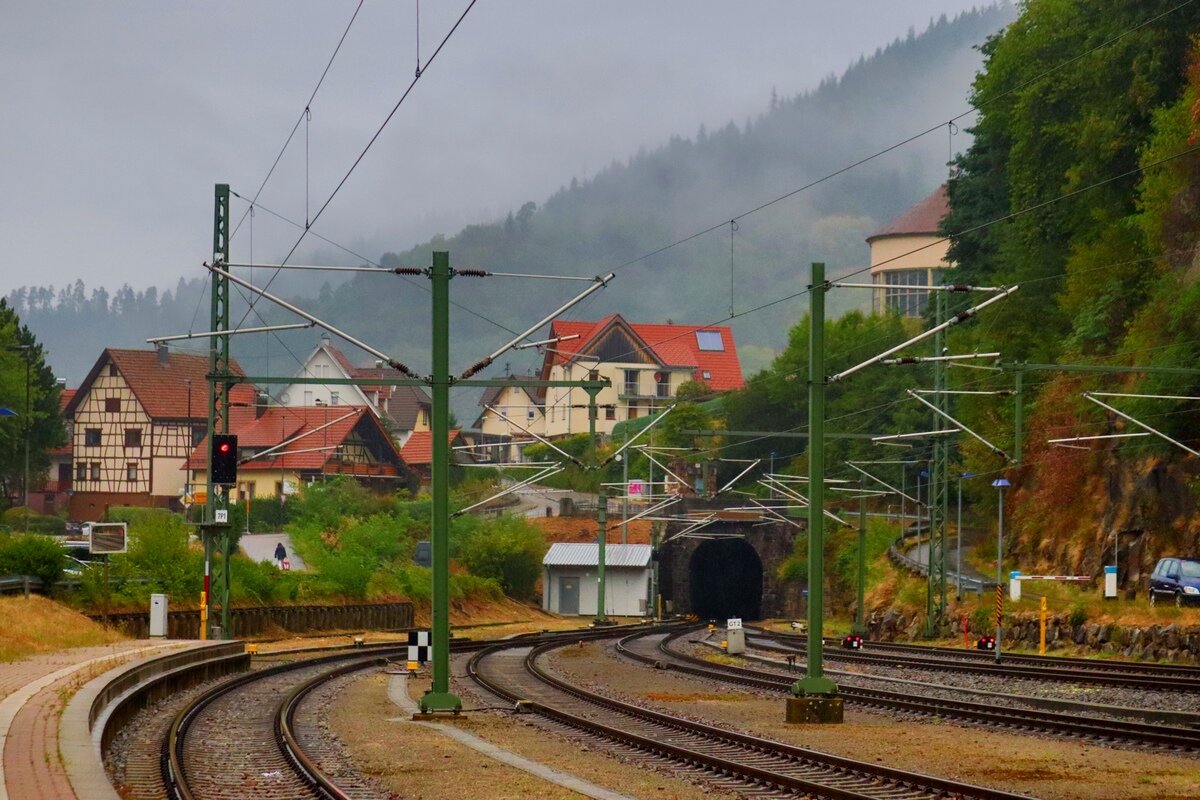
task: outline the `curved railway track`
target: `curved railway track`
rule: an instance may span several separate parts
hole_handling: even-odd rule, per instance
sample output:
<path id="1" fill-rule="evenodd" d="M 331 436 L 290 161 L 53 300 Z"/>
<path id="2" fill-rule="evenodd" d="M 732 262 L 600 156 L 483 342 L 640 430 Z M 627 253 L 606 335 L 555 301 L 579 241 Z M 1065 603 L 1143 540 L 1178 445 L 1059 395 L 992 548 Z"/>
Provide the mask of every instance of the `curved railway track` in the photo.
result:
<path id="1" fill-rule="evenodd" d="M 478 652 L 468 663 L 468 675 L 487 691 L 556 722 L 635 751 L 655 760 L 668 760 L 678 768 L 704 770 L 716 781 L 739 784 L 742 791 L 783 796 L 803 795 L 840 800 L 900 800 L 953 797 L 963 800 L 1015 800 L 1019 795 L 826 754 L 649 710 L 600 695 L 552 676 L 539 663 L 539 657 L 557 644 L 502 643 Z"/>
<path id="2" fill-rule="evenodd" d="M 925 716 L 957 719 L 999 728 L 1037 731 L 1107 743 L 1119 742 L 1180 752 L 1200 752 L 1200 732 L 1186 728 L 1111 719 L 1075 713 L 1064 713 L 914 695 L 911 691 L 895 692 L 841 684 L 839 693 L 847 703 Z M 678 651 L 670 646 L 673 642 L 690 631 L 681 631 L 661 636 L 644 633 L 627 636 L 618 642 L 617 651 L 636 661 L 720 682 L 733 683 L 768 691 L 788 692 L 797 675 L 714 663 Z"/>
<path id="3" fill-rule="evenodd" d="M 219 683 L 190 701 L 174 718 L 162 743 L 161 786 L 147 793 L 151 796 L 164 794 L 176 800 L 204 800 L 233 797 L 276 798 L 319 798 L 323 800 L 365 800 L 382 796 L 378 790 L 340 769 L 334 777 L 328 766 L 337 763 L 337 755 L 316 724 L 316 714 L 305 712 L 305 701 L 324 684 L 338 677 L 384 665 L 389 659 L 407 656 L 407 647 L 390 644 L 295 661 L 277 664 Z M 528 634 L 508 641 L 565 642 L 612 636 L 612 630 L 578 630 L 549 634 Z M 489 641 L 456 640 L 451 642 L 451 652 L 476 652 L 496 643 Z"/>
<path id="4" fill-rule="evenodd" d="M 823 652 L 826 661 L 912 667 L 937 671 L 949 671 L 1061 682 L 1192 693 L 1200 692 L 1200 671 L 1173 672 L 1171 667 L 1161 670 L 1145 668 L 1164 665 L 1145 665 L 1116 662 L 1092 662 L 1084 659 L 1074 659 L 1062 666 L 1057 665 L 1058 659 L 1047 659 L 1055 664 L 1049 665 L 1041 660 L 1032 663 L 1027 656 L 1003 656 L 1000 665 L 988 659 L 985 652 L 983 660 L 966 650 L 958 651 L 951 648 L 940 648 L 933 652 L 923 653 L 889 651 L 878 653 L 876 643 L 869 643 L 869 649 L 854 651 L 838 649 L 835 642 Z M 756 630 L 749 633 L 749 638 L 758 639 L 757 648 L 795 655 L 806 652 L 806 638 Z M 1095 663 L 1106 665 L 1097 669 Z"/>

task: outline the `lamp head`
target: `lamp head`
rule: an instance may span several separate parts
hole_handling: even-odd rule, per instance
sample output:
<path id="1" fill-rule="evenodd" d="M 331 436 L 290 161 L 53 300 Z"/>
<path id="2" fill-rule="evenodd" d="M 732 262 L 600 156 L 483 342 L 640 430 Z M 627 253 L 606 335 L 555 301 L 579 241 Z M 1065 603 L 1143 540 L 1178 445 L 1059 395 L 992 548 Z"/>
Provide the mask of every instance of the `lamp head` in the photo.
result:
<path id="1" fill-rule="evenodd" d="M 969 479 L 975 477 L 974 472 L 966 471 L 961 474 L 960 479 Z"/>
<path id="2" fill-rule="evenodd" d="M 992 482 L 992 486 L 996 488 L 1007 488 L 1011 486 L 1010 482 L 1004 477 L 1000 477 Z"/>

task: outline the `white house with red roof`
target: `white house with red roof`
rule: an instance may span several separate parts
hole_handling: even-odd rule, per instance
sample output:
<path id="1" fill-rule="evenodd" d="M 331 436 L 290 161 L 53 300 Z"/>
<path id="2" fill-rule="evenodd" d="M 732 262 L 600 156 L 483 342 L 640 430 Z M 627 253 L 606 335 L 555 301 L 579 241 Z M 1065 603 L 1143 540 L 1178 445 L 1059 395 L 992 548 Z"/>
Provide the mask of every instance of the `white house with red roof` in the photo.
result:
<path id="1" fill-rule="evenodd" d="M 206 431 L 208 403 L 208 356 L 168 352 L 165 347 L 154 350 L 105 349 L 63 410 L 71 430 L 72 493 L 69 506 L 72 519 L 91 521 L 99 520 L 110 506 L 142 506 L 177 507 L 185 484 L 184 459 Z M 235 384 L 230 393 L 231 406 L 253 407 L 257 391 L 252 385 Z M 229 367 L 234 374 L 244 374 L 233 360 Z"/>
<path id="2" fill-rule="evenodd" d="M 592 376 L 608 378 L 613 385 L 597 394 L 599 409 L 596 431 L 610 434 L 617 422 L 653 413 L 671 404 L 679 387 L 689 381 L 703 382 L 716 393 L 742 388 L 744 382 L 731 328 L 723 326 L 630 323 L 617 313 L 595 322 L 560 320 L 552 321 L 548 338 L 560 339 L 546 348 L 540 378 L 551 380 L 582 380 Z M 545 389 L 543 404 L 545 435 L 550 438 L 589 431 L 588 395 L 577 388 Z"/>
<path id="3" fill-rule="evenodd" d="M 368 406 L 381 420 L 399 446 L 403 446 L 408 437 L 415 431 L 429 431 L 432 400 L 422 387 L 296 383 L 285 387 L 276 397 L 280 405 L 292 407 L 312 407 L 318 405 L 345 406 Z M 357 366 L 339 349 L 332 345 L 327 335 L 323 335 L 318 345 L 305 360 L 296 377 L 310 379 L 375 379 L 400 377 L 393 368 L 378 365 L 366 367 Z"/>
<path id="4" fill-rule="evenodd" d="M 940 224 L 950 208 L 945 184 L 894 219 L 886 227 L 865 239 L 870 247 L 870 272 L 873 283 L 880 287 L 873 291 L 873 310 L 878 313 L 889 309 L 907 317 L 919 317 L 923 315 L 930 291 L 916 287 L 941 284 L 943 271 L 955 266 L 946 259 L 949 245 L 940 232 Z"/>

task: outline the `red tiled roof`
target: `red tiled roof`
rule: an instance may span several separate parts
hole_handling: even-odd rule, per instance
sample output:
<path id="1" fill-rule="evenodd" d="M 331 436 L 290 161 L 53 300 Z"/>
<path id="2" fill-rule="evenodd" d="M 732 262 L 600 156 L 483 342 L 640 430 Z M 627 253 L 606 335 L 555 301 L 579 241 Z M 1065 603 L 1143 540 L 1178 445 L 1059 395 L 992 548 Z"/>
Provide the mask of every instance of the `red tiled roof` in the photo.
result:
<path id="1" fill-rule="evenodd" d="M 376 430 L 380 441 L 386 444 L 385 454 L 393 454 L 395 464 L 400 462 L 400 455 L 374 415 L 364 406 L 322 406 L 291 407 L 273 406 L 266 409 L 261 417 L 255 418 L 253 408 L 233 409 L 230 419 L 230 432 L 237 435 L 239 451 L 245 448 L 263 450 L 293 439 L 290 443 L 272 453 L 240 464 L 238 469 L 322 470 L 334 455 L 336 450 L 355 429 L 365 425 Z M 208 443 L 206 438 L 189 454 L 184 469 L 203 470 L 207 467 Z M 359 430 L 365 435 L 369 430 Z"/>
<path id="2" fill-rule="evenodd" d="M 112 361 L 145 411 L 153 419 L 207 419 L 209 385 L 207 378 L 209 367 L 207 356 L 172 352 L 162 364 L 157 351 L 106 348 L 75 394 L 64 408 L 64 415 L 73 416 L 77 406 L 89 392 L 92 384 L 104 366 Z M 230 393 L 230 405 L 251 405 L 255 400 L 256 387 L 246 384 L 235 384 Z M 245 375 L 239 365 L 231 359 L 230 370 L 234 375 Z"/>
<path id="3" fill-rule="evenodd" d="M 937 234 L 942 220 L 949 211 L 947 190 L 944 183 L 931 194 L 892 220 L 886 227 L 865 239 L 868 243 L 877 238 L 896 235 Z"/>
<path id="4" fill-rule="evenodd" d="M 723 391 L 741 388 L 744 383 L 731 328 L 724 326 L 700 326 L 688 325 L 628 323 L 617 313 L 595 322 L 556 320 L 551 324 L 550 338 L 578 334 L 578 339 L 558 343 L 552 347 L 558 352 L 548 354 L 546 365 L 563 363 L 576 353 L 586 350 L 593 340 L 615 323 L 625 325 L 646 344 L 653 356 L 667 367 L 691 367 L 695 380 L 703 380 L 714 390 Z M 700 350 L 696 331 L 719 332 L 723 347 L 722 351 Z M 710 377 L 704 379 L 703 372 L 708 372 Z"/>
<path id="5" fill-rule="evenodd" d="M 401 456 L 407 465 L 427 465 L 432 463 L 432 449 L 433 439 L 431 431 L 414 431 L 409 437 L 400 451 Z M 449 431 L 448 440 L 451 445 L 460 434 L 460 429 L 453 429 Z"/>
<path id="6" fill-rule="evenodd" d="M 60 412 L 64 412 L 67 407 L 76 394 L 78 390 L 74 389 L 63 389 L 60 394 Z"/>

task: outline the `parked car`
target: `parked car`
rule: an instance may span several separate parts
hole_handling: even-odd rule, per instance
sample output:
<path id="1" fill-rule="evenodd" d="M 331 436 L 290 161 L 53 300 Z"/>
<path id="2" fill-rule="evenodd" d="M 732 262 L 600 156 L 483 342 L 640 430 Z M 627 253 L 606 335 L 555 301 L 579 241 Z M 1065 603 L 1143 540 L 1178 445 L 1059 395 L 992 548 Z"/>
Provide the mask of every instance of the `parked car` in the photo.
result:
<path id="1" fill-rule="evenodd" d="M 1183 558 L 1168 557 L 1159 560 L 1149 580 L 1149 602 L 1153 607 L 1159 600 L 1172 600 L 1178 606 L 1200 602 L 1200 560 Z"/>

